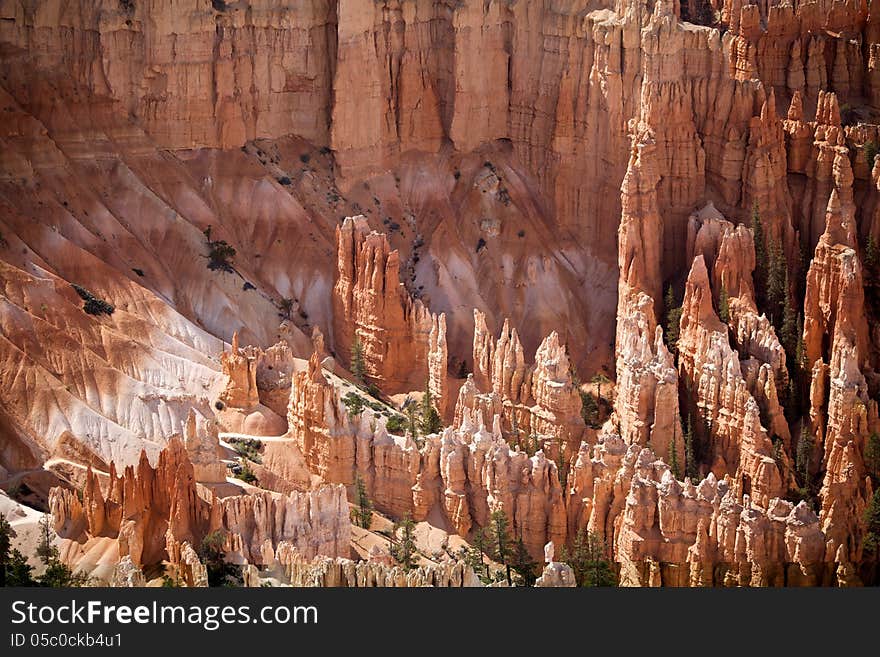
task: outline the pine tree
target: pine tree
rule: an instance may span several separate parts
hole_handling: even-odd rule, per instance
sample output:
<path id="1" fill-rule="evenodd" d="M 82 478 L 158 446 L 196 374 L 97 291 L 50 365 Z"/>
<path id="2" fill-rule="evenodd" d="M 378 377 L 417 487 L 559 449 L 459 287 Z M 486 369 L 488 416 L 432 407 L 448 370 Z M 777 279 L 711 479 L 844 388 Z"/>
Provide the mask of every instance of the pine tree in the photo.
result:
<path id="1" fill-rule="evenodd" d="M 780 332 L 780 341 L 788 357 L 793 359 L 796 353 L 799 334 L 798 333 L 798 322 L 799 316 L 794 307 L 789 294 L 786 293 L 784 297 L 781 327 Z M 785 281 L 786 291 L 788 288 L 788 277 L 786 274 Z"/>
<path id="2" fill-rule="evenodd" d="M 0 587 L 6 586 L 6 573 L 10 560 L 11 543 L 12 529 L 10 524 L 4 515 L 0 515 Z"/>
<path id="3" fill-rule="evenodd" d="M 517 539 L 513 561 L 513 569 L 516 573 L 523 586 L 533 586 L 536 580 L 535 570 L 538 564 L 531 557 L 521 536 Z"/>
<path id="4" fill-rule="evenodd" d="M 489 567 L 483 558 L 486 551 L 487 541 L 485 530 L 482 528 L 477 528 L 471 541 L 471 545 L 466 556 L 466 562 L 480 577 L 486 581 L 489 579 Z M 481 571 L 485 571 L 483 575 L 480 575 Z"/>
<path id="5" fill-rule="evenodd" d="M 767 279 L 768 274 L 767 265 L 767 251 L 762 223 L 757 203 L 753 206 L 751 229 L 752 229 L 756 258 L 755 279 L 755 285 L 756 299 L 760 308 L 766 306 Z"/>
<path id="6" fill-rule="evenodd" d="M 864 512 L 865 532 L 865 536 L 864 543 L 866 551 L 872 553 L 876 556 L 880 556 L 880 487 L 874 493 L 870 502 Z"/>
<path id="7" fill-rule="evenodd" d="M 601 413 L 603 401 L 602 390 L 602 385 L 611 383 L 611 380 L 603 373 L 599 372 L 592 377 L 591 382 L 597 385 L 597 410 L 599 415 L 597 419 L 601 422 Z"/>
<path id="8" fill-rule="evenodd" d="M 767 303 L 771 322 L 777 330 L 781 329 L 785 303 L 788 296 L 787 281 L 787 263 L 780 243 L 774 240 L 770 246 L 770 260 L 767 281 Z"/>
<path id="9" fill-rule="evenodd" d="M 422 435 L 427 435 L 439 432 L 442 428 L 442 421 L 434 405 L 428 382 L 426 380 L 425 388 L 422 399 L 420 427 Z"/>
<path id="10" fill-rule="evenodd" d="M 875 285 L 878 265 L 880 265 L 880 249 L 873 235 L 869 235 L 866 242 L 865 249 L 864 261 L 865 279 L 866 285 Z"/>
<path id="11" fill-rule="evenodd" d="M 582 406 L 581 407 L 581 416 L 586 426 L 593 428 L 599 428 L 601 425 L 599 421 L 599 409 L 595 398 L 592 393 L 579 389 Z"/>
<path id="12" fill-rule="evenodd" d="M 681 304 L 677 302 L 672 286 L 668 284 L 664 299 L 665 309 L 666 313 L 665 332 L 666 341 L 670 349 L 677 354 L 677 343 L 679 338 L 680 328 L 680 322 L 682 311 Z"/>
<path id="13" fill-rule="evenodd" d="M 563 489 L 566 489 L 569 464 L 565 457 L 565 444 L 561 438 L 556 438 L 555 442 L 556 450 L 556 459 L 557 471 L 560 483 Z"/>
<path id="14" fill-rule="evenodd" d="M 813 446 L 812 436 L 806 423 L 802 428 L 797 446 L 795 458 L 795 465 L 798 477 L 804 491 L 811 494 L 811 465 Z"/>
<path id="15" fill-rule="evenodd" d="M 407 570 L 412 570 L 415 566 L 416 553 L 415 534 L 415 524 L 408 514 L 399 522 L 394 524 L 392 534 L 394 538 L 394 542 L 390 545 L 390 553 L 395 560 Z"/>
<path id="16" fill-rule="evenodd" d="M 356 336 L 351 348 L 351 372 L 356 381 L 362 385 L 366 385 L 366 367 L 364 357 L 364 349 L 359 337 Z"/>
<path id="17" fill-rule="evenodd" d="M 691 416 L 688 414 L 685 433 L 684 434 L 685 458 L 685 475 L 690 478 L 692 482 L 696 482 L 699 476 L 694 449 L 694 436 Z"/>
<path id="18" fill-rule="evenodd" d="M 616 577 L 612 567 L 606 556 L 607 551 L 605 543 L 599 535 L 593 532 L 587 532 L 586 528 L 580 528 L 572 544 L 571 550 L 564 546 L 561 555 L 562 561 L 568 564 L 573 570 L 577 584 L 581 587 L 595 587 L 616 586 Z"/>
<path id="19" fill-rule="evenodd" d="M 868 471 L 874 482 L 875 488 L 880 482 L 880 435 L 876 432 L 872 432 L 866 443 L 864 458 L 865 464 Z"/>
<path id="20" fill-rule="evenodd" d="M 668 447 L 669 451 L 669 464 L 672 475 L 677 479 L 681 478 L 677 449 L 674 437 L 670 439 Z"/>
<path id="21" fill-rule="evenodd" d="M 730 317 L 729 300 L 727 291 L 725 286 L 722 285 L 719 295 L 719 319 L 725 324 L 729 323 Z"/>
<path id="22" fill-rule="evenodd" d="M 511 566 L 511 560 L 513 556 L 513 547 L 510 535 L 510 527 L 508 518 L 503 509 L 497 509 L 491 514 L 490 523 L 491 541 L 493 552 L 493 559 L 505 566 L 508 585 L 512 585 Z"/>
<path id="23" fill-rule="evenodd" d="M 58 549 L 53 545 L 53 541 L 55 534 L 51 526 L 51 520 L 49 514 L 44 514 L 38 523 L 39 533 L 38 543 L 35 551 L 37 555 L 44 564 L 48 566 L 53 561 L 58 560 Z"/>
<path id="24" fill-rule="evenodd" d="M 403 406 L 406 417 L 406 424 L 408 432 L 414 439 L 418 437 L 419 433 L 419 425 L 414 401 L 411 401 Z"/>
<path id="25" fill-rule="evenodd" d="M 32 575 L 33 567 L 29 565 L 26 557 L 18 549 L 12 549 L 5 571 L 5 586 L 12 587 L 29 587 L 37 584 Z"/>
<path id="26" fill-rule="evenodd" d="M 354 513 L 357 525 L 365 529 L 369 529 L 372 521 L 373 506 L 368 494 L 366 484 L 362 476 L 358 473 L 356 479 L 356 498 L 357 508 Z"/>
<path id="27" fill-rule="evenodd" d="M 224 546 L 226 539 L 226 534 L 221 528 L 207 534 L 202 540 L 197 552 L 200 559 L 206 567 L 207 573 L 208 585 L 212 587 L 230 587 L 242 585 L 241 567 L 231 563 L 226 563 Z"/>

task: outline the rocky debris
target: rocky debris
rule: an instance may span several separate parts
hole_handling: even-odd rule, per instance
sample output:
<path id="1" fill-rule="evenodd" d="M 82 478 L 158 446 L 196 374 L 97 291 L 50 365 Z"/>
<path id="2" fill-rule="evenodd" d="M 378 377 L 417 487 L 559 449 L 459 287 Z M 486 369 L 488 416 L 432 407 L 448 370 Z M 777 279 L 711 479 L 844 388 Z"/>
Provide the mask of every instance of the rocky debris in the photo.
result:
<path id="1" fill-rule="evenodd" d="M 564 563 L 558 562 L 549 562 L 545 566 L 541 575 L 537 580 L 535 584 L 536 587 L 576 587 L 575 575 L 571 567 Z"/>
<path id="2" fill-rule="evenodd" d="M 130 556 L 126 555 L 115 565 L 109 585 L 112 587 L 125 587 L 132 588 L 145 586 L 146 582 L 142 570 L 133 563 Z"/>

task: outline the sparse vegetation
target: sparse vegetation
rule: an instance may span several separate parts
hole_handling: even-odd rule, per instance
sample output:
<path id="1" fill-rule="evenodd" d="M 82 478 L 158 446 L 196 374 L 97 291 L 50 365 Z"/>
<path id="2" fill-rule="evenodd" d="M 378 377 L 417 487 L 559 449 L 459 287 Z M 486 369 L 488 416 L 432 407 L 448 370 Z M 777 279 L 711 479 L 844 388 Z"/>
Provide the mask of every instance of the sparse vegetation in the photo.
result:
<path id="1" fill-rule="evenodd" d="M 395 523 L 392 532 L 392 542 L 390 546 L 390 552 L 392 556 L 400 565 L 409 570 L 416 566 L 417 551 L 415 541 L 415 524 L 408 514 L 399 522 Z"/>
<path id="2" fill-rule="evenodd" d="M 351 348 L 350 363 L 350 369 L 353 376 L 358 384 L 363 385 L 366 383 L 366 368 L 364 356 L 364 348 L 360 339 L 356 336 Z"/>
<path id="3" fill-rule="evenodd" d="M 425 388 L 422 399 L 421 408 L 420 429 L 422 435 L 437 433 L 442 429 L 442 420 L 434 405 L 428 382 L 426 382 Z"/>
<path id="4" fill-rule="evenodd" d="M 357 417 L 362 413 L 365 406 L 365 401 L 363 397 L 353 392 L 349 392 L 341 399 L 346 408 L 347 412 L 350 417 Z"/>
<path id="5" fill-rule="evenodd" d="M 521 536 L 516 540 L 513 559 L 513 569 L 517 576 L 517 581 L 518 585 L 530 587 L 534 585 L 537 578 L 536 571 L 538 564 L 531 556 Z"/>
<path id="6" fill-rule="evenodd" d="M 213 271 L 219 270 L 232 273 L 234 270 L 232 260 L 236 255 L 236 249 L 230 245 L 224 240 L 213 240 L 211 235 L 213 227 L 209 226 L 205 229 L 204 234 L 208 250 L 208 268 Z"/>
<path id="7" fill-rule="evenodd" d="M 873 481 L 874 487 L 880 489 L 880 435 L 876 431 L 871 433 L 867 440 L 864 455 L 864 459 L 866 468 Z"/>
<path id="8" fill-rule="evenodd" d="M 103 314 L 112 315 L 115 310 L 113 305 L 97 297 L 88 290 L 83 287 L 76 284 L 71 285 L 84 302 L 83 306 L 83 310 L 88 314 L 97 316 Z"/>
<path id="9" fill-rule="evenodd" d="M 679 328 L 682 312 L 681 301 L 678 300 L 674 292 L 672 285 L 667 286 L 664 298 L 665 318 L 664 324 L 666 329 L 664 335 L 668 348 L 675 354 L 677 354 L 677 344 L 679 337 L 680 328 Z"/>
<path id="10" fill-rule="evenodd" d="M 356 507 L 353 512 L 355 522 L 360 528 L 369 529 L 372 521 L 373 506 L 368 494 L 365 481 L 359 473 L 356 478 Z"/>
<path id="11" fill-rule="evenodd" d="M 262 463 L 262 458 L 260 452 L 263 443 L 258 439 L 246 438 L 230 438 L 228 442 L 239 456 L 255 463 Z"/>
<path id="12" fill-rule="evenodd" d="M 386 424 L 386 430 L 395 434 L 402 433 L 405 429 L 406 423 L 406 419 L 403 415 L 395 414 L 387 419 Z"/>
<path id="13" fill-rule="evenodd" d="M 224 545 L 226 541 L 226 535 L 222 528 L 209 533 L 203 538 L 197 551 L 199 557 L 206 567 L 209 587 L 234 587 L 243 585 L 240 566 L 226 562 L 225 557 Z"/>
<path id="14" fill-rule="evenodd" d="M 250 462 L 246 459 L 241 459 L 241 469 L 237 477 L 239 479 L 247 484 L 256 485 L 258 484 L 258 479 L 250 466 Z"/>
<path id="15" fill-rule="evenodd" d="M 726 325 L 730 320 L 729 300 L 727 291 L 725 286 L 722 285 L 719 295 L 719 319 Z"/>
<path id="16" fill-rule="evenodd" d="M 582 404 L 581 409 L 581 416 L 587 426 L 592 428 L 597 429 L 601 426 L 599 419 L 599 408 L 595 398 L 592 393 L 579 389 Z"/>
<path id="17" fill-rule="evenodd" d="M 874 163 L 876 156 L 880 151 L 880 147 L 874 140 L 869 140 L 862 146 L 869 169 L 873 168 Z"/>
<path id="18" fill-rule="evenodd" d="M 607 557 L 607 547 L 600 535 L 594 532 L 589 532 L 584 528 L 580 528 L 570 550 L 563 545 L 561 560 L 569 565 L 573 570 L 577 584 L 581 587 L 608 587 L 617 585 L 616 576 L 610 562 Z"/>
<path id="19" fill-rule="evenodd" d="M 503 509 L 497 509 L 491 514 L 490 521 L 490 543 L 493 559 L 504 566 L 506 571 L 506 576 L 508 585 L 512 585 L 511 562 L 514 555 L 513 543 L 510 536 L 510 524 L 507 516 Z"/>

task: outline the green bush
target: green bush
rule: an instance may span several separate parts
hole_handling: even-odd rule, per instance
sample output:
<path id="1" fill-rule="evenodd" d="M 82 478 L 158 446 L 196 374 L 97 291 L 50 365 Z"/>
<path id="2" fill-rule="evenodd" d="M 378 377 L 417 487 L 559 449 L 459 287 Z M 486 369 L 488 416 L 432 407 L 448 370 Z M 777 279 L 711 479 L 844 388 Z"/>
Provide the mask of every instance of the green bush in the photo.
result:
<path id="1" fill-rule="evenodd" d="M 109 303 L 95 296 L 88 290 L 83 287 L 76 284 L 71 285 L 84 302 L 83 309 L 86 313 L 96 316 L 102 314 L 112 315 L 116 308 Z"/>
<path id="2" fill-rule="evenodd" d="M 239 456 L 259 464 L 262 462 L 260 451 L 262 447 L 262 441 L 255 439 L 242 439 L 234 438 L 229 440 L 229 443 Z"/>
<path id="3" fill-rule="evenodd" d="M 386 428 L 388 431 L 396 434 L 405 432 L 406 417 L 396 414 L 387 419 Z"/>

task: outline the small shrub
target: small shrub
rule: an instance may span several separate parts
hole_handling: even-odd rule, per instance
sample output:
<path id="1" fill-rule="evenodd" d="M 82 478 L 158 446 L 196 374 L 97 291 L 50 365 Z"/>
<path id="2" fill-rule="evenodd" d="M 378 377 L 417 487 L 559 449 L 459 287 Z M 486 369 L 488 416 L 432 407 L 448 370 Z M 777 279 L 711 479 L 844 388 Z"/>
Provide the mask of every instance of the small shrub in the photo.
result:
<path id="1" fill-rule="evenodd" d="M 343 404 L 345 405 L 349 416 L 357 416 L 361 414 L 365 405 L 365 399 L 353 392 L 348 392 L 342 399 Z"/>
<path id="2" fill-rule="evenodd" d="M 869 141 L 864 144 L 863 148 L 868 165 L 869 168 L 873 168 L 874 162 L 876 156 L 880 151 L 880 147 L 875 141 Z"/>
<path id="3" fill-rule="evenodd" d="M 230 444 L 239 456 L 258 464 L 262 462 L 260 451 L 262 447 L 262 441 L 255 439 L 240 439 L 237 438 L 228 440 Z"/>
<path id="4" fill-rule="evenodd" d="M 386 426 L 387 431 L 397 434 L 405 432 L 406 417 L 396 414 L 387 419 Z"/>
<path id="5" fill-rule="evenodd" d="M 299 160 L 304 164 L 308 164 L 310 160 L 310 156 L 308 153 L 304 153 L 300 155 Z"/>
<path id="6" fill-rule="evenodd" d="M 282 176 L 278 178 L 277 179 L 278 183 L 282 185 L 287 186 L 291 185 L 292 183 L 291 179 L 287 176 Z"/>
<path id="7" fill-rule="evenodd" d="M 208 267 L 211 270 L 219 270 L 229 272 L 234 272 L 231 260 L 236 256 L 236 249 L 230 245 L 224 240 L 211 240 L 211 225 L 204 232 L 209 252 L 208 255 L 209 260 Z"/>
<path id="8" fill-rule="evenodd" d="M 247 460 L 243 460 L 242 463 L 241 472 L 237 476 L 240 480 L 246 483 L 254 485 L 258 485 L 258 480 L 256 476 L 251 468 L 249 463 Z"/>
<path id="9" fill-rule="evenodd" d="M 96 316 L 102 314 L 112 315 L 115 310 L 113 305 L 95 296 L 88 290 L 76 284 L 71 285 L 84 302 L 83 309 L 87 314 Z"/>
<path id="10" fill-rule="evenodd" d="M 485 239 L 481 238 L 478 241 L 476 248 L 476 252 L 479 253 L 486 246 L 486 242 Z"/>

